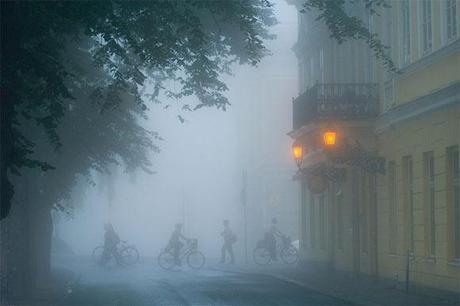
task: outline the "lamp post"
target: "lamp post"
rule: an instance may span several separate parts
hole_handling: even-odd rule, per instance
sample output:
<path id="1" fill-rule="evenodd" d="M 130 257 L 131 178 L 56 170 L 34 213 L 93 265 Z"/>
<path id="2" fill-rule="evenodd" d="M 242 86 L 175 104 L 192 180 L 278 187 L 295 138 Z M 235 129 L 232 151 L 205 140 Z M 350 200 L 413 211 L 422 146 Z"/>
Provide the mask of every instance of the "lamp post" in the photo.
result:
<path id="1" fill-rule="evenodd" d="M 247 173 L 246 169 L 243 169 L 242 176 L 241 200 L 243 208 L 244 228 L 244 252 L 245 262 L 247 265 L 248 261 L 247 234 Z"/>

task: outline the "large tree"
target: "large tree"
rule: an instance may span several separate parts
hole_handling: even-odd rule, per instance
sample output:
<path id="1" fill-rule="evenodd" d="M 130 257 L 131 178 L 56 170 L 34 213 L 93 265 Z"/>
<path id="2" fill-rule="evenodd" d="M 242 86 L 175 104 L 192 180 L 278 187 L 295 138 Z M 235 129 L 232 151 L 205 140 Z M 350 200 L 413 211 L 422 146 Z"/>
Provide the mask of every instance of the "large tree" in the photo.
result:
<path id="1" fill-rule="evenodd" d="M 75 185 L 85 182 L 92 183 L 95 171 L 106 175 L 115 166 L 121 165 L 128 171 L 139 169 L 150 172 L 150 154 L 159 150 L 155 143 L 158 138 L 157 134 L 142 128 L 144 118 L 142 106 L 133 102 L 134 95 L 126 93 L 120 96 L 120 100 L 115 107 L 106 108 L 91 96 L 96 88 L 103 92 L 109 89 L 104 85 L 108 77 L 106 72 L 99 67 L 92 65 L 92 61 L 87 49 L 93 45 L 87 41 L 69 45 L 65 52 L 67 57 L 79 67 L 69 69 L 81 71 L 86 77 L 67 86 L 74 98 L 64 100 L 62 117 L 56 132 L 61 144 L 60 150 L 55 150 L 54 146 L 47 141 L 47 137 L 34 121 L 20 120 L 19 132 L 26 137 L 35 141 L 34 153 L 30 157 L 52 165 L 54 170 L 44 172 L 36 168 L 21 170 L 21 177 L 17 176 L 12 180 L 17 192 L 14 198 L 14 204 L 8 218 L 2 221 L 0 236 L 0 256 L 2 260 L 0 270 L 3 277 L 2 284 L 7 283 L 9 288 L 2 291 L 2 296 L 23 296 L 30 292 L 39 284 L 46 284 L 50 275 L 50 261 L 51 239 L 53 230 L 51 216 L 52 209 L 69 214 L 73 212 L 71 197 Z"/>
<path id="2" fill-rule="evenodd" d="M 68 84 L 85 76 L 70 70 L 64 50 L 68 43 L 90 37 L 94 44 L 90 50 L 94 63 L 106 71 L 109 77 L 103 87 L 94 89 L 93 98 L 105 107 L 112 107 L 120 102 L 120 93 L 128 92 L 134 96 L 134 101 L 145 108 L 138 90 L 150 76 L 154 83 L 153 99 L 164 89 L 161 80 L 174 78 L 181 87 L 175 92 L 167 92 L 172 96 L 179 97 L 196 95 L 200 102 L 194 108 L 209 106 L 224 108 L 229 104 L 223 93 L 227 88 L 219 78 L 220 73 L 229 71 L 229 64 L 235 62 L 257 64 L 267 51 L 262 40 L 269 37 L 267 27 L 275 22 L 269 1 L 263 0 L 222 1 L 79 1 L 47 2 L 1 1 L 1 177 L 1 218 L 7 217 L 14 191 L 9 178 L 10 173 L 18 173 L 25 167 L 49 170 L 53 165 L 32 157 L 35 140 L 25 137 L 18 125 L 25 120 L 33 121 L 46 132 L 49 140 L 57 149 L 62 145 L 56 131 L 64 111 L 64 100 L 74 98 Z"/>
<path id="3" fill-rule="evenodd" d="M 8 277 L 9 291 L 13 288 L 20 295 L 46 279 L 49 272 L 49 255 L 52 226 L 50 216 L 51 208 L 68 209 L 63 201 L 78 177 L 90 174 L 92 170 L 107 171 L 111 165 L 121 163 L 129 169 L 138 167 L 148 170 L 149 163 L 145 151 L 155 149 L 155 135 L 141 128 L 137 121 L 147 109 L 146 96 L 155 101 L 161 92 L 176 98 L 192 95 L 197 96 L 199 103 L 190 108 L 210 106 L 224 109 L 229 104 L 223 93 L 227 86 L 218 78 L 234 62 L 256 64 L 267 51 L 263 45 L 263 38 L 270 38 L 267 27 L 275 22 L 268 1 L 152 1 L 138 2 L 116 1 L 72 2 L 1 2 L 1 219 L 9 214 L 14 185 L 16 189 L 14 216 L 2 221 L 2 235 L 1 274 Z M 180 86 L 174 91 L 166 91 L 162 81 L 172 79 Z M 154 91 L 142 94 L 143 87 L 148 80 Z"/>

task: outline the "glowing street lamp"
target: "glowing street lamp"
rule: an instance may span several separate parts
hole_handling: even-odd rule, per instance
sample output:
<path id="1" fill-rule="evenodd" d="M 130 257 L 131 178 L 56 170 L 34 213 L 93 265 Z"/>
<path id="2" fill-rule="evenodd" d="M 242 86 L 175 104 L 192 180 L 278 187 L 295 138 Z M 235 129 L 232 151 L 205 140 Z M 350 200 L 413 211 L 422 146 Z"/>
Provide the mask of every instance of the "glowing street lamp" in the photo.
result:
<path id="1" fill-rule="evenodd" d="M 332 147 L 336 145 L 336 143 L 337 133 L 334 131 L 327 131 L 323 133 L 323 141 L 325 146 L 328 147 Z"/>
<path id="2" fill-rule="evenodd" d="M 294 158 L 299 169 L 301 168 L 302 160 L 303 162 L 304 151 L 302 146 L 299 142 L 295 142 L 292 147 L 292 151 Z"/>

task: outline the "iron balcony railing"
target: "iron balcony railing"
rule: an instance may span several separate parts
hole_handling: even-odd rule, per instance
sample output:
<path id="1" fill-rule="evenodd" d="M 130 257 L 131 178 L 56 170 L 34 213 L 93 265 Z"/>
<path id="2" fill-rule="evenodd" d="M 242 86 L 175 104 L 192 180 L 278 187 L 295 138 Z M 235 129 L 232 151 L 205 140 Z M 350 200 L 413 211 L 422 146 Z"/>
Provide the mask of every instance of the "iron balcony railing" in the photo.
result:
<path id="1" fill-rule="evenodd" d="M 338 84 L 316 84 L 298 97 L 293 102 L 293 128 L 297 129 L 305 125 L 318 120 L 330 119 L 345 120 L 364 119 L 376 117 L 379 111 L 378 96 L 378 84 L 370 83 L 342 83 Z"/>

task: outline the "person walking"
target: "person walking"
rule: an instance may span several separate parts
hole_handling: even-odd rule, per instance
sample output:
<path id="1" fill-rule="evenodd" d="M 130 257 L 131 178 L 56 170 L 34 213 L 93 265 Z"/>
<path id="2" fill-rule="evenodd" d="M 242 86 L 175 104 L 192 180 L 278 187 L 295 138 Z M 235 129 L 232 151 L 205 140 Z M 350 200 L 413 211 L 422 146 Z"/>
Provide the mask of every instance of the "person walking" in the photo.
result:
<path id="1" fill-rule="evenodd" d="M 277 254 L 276 250 L 277 250 L 276 244 L 277 244 L 276 239 L 277 237 L 281 238 L 284 237 L 284 236 L 278 228 L 277 225 L 278 221 L 276 218 L 272 218 L 271 226 L 265 236 L 265 239 L 267 244 L 267 248 L 269 251 L 272 260 L 277 261 Z"/>
<path id="2" fill-rule="evenodd" d="M 221 251 L 221 257 L 220 264 L 224 264 L 226 261 L 226 253 L 228 252 L 230 256 L 230 263 L 234 265 L 234 258 L 233 245 L 236 241 L 236 236 L 233 232 L 230 227 L 229 220 L 224 220 L 223 225 L 224 223 L 224 229 L 222 233 L 221 234 L 222 237 L 224 242 Z"/>

